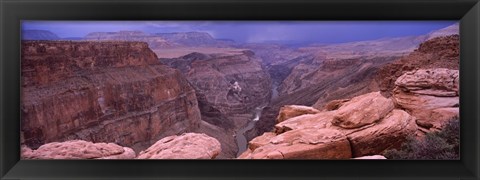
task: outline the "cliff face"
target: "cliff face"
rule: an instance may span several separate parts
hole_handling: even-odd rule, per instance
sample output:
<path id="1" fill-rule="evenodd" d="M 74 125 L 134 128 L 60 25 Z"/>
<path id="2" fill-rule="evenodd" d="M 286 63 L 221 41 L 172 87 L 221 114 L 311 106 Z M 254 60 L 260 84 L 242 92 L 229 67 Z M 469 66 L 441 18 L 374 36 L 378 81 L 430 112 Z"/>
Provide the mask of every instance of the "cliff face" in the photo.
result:
<path id="1" fill-rule="evenodd" d="M 406 72 L 424 68 L 444 68 L 458 70 L 459 68 L 459 35 L 450 35 L 452 36 L 437 37 L 429 40 L 423 43 L 413 52 L 380 68 L 374 79 L 379 82 L 380 90 L 384 92 L 386 95 L 390 95 L 394 87 L 396 79 Z"/>
<path id="2" fill-rule="evenodd" d="M 234 138 L 234 132 L 253 118 L 252 114 L 255 108 L 265 104 L 270 100 L 271 94 L 271 81 L 269 76 L 262 68 L 260 59 L 256 58 L 251 51 L 240 51 L 210 54 L 196 53 L 192 53 L 179 58 L 167 59 L 162 59 L 163 62 L 173 67 L 181 70 L 195 89 L 198 98 L 199 106 L 205 126 L 201 129 L 205 129 L 207 134 L 216 138 L 222 143 L 222 154 L 218 157 L 235 157 L 237 149 Z M 218 136 L 222 133 L 222 137 Z"/>
<path id="3" fill-rule="evenodd" d="M 162 137 L 192 130 L 198 127 L 200 120 L 200 115 L 194 90 L 180 72 L 159 63 L 155 55 L 148 47 L 147 43 L 133 42 L 78 42 L 56 41 L 25 41 L 22 45 L 22 120 L 21 128 L 25 144 L 34 149 L 48 142 L 78 139 L 94 142 L 112 142 L 138 150 L 150 145 Z"/>

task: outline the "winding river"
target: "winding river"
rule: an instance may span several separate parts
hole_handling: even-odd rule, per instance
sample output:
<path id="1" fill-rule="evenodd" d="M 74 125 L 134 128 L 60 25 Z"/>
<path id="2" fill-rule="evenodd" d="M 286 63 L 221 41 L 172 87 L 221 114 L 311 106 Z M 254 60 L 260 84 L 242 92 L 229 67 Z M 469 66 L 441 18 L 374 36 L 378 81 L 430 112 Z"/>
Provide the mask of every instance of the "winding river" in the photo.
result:
<path id="1" fill-rule="evenodd" d="M 252 129 L 257 121 L 259 120 L 263 109 L 265 106 L 266 105 L 261 105 L 263 106 L 256 107 L 254 112 L 254 116 L 252 120 L 251 121 L 247 123 L 247 125 L 239 129 L 236 133 L 236 134 L 235 138 L 237 143 L 238 149 L 237 157 L 243 153 L 247 148 L 247 140 L 244 134 L 247 131 Z"/>

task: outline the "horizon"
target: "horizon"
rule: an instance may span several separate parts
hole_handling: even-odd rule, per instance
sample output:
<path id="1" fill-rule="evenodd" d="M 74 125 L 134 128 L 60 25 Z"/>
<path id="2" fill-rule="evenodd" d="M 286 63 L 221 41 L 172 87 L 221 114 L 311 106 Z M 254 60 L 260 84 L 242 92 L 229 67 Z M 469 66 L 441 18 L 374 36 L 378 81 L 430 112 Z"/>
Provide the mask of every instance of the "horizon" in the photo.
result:
<path id="1" fill-rule="evenodd" d="M 88 33 L 103 32 L 138 31 L 150 34 L 161 33 L 177 33 L 198 32 L 207 33 L 215 39 L 232 40 L 238 43 L 268 43 L 291 44 L 332 44 L 374 40 L 381 39 L 425 35 L 429 33 L 452 25 L 459 21 L 22 21 L 21 26 L 22 31 L 31 30 L 43 30 L 52 32 L 60 38 L 84 38 Z"/>

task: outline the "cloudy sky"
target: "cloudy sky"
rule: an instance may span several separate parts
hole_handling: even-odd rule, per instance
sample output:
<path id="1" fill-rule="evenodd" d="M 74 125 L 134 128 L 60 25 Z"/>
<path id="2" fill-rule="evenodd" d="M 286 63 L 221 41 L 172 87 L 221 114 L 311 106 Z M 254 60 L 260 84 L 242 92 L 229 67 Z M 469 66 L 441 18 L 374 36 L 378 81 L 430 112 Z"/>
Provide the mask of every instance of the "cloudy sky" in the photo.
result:
<path id="1" fill-rule="evenodd" d="M 376 39 L 390 37 L 396 37 L 425 34 L 432 31 L 446 27 L 455 23 L 457 21 L 22 21 L 22 30 L 47 30 L 52 32 L 63 38 L 72 37 L 82 37 L 91 32 L 114 32 L 124 30 L 136 30 L 151 33 L 174 32 L 190 32 L 194 31 L 203 32 L 207 32 L 217 39 L 229 39 L 239 42 L 279 42 L 302 43 L 336 43 Z"/>

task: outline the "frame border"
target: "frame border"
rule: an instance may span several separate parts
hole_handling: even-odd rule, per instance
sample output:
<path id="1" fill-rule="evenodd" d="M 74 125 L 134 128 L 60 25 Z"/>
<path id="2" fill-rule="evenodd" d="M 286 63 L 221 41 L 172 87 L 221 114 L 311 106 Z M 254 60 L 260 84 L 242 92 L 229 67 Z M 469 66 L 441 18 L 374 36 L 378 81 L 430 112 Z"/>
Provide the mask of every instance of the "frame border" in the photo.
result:
<path id="1" fill-rule="evenodd" d="M 274 179 L 311 179 L 315 178 L 344 179 L 479 179 L 480 145 L 479 140 L 480 78 L 480 3 L 476 0 L 391 0 L 387 1 L 375 0 L 276 0 L 176 0 L 138 0 L 84 0 L 0 0 L 0 101 L 0 179 L 76 178 L 127 179 L 157 178 L 172 179 L 247 179 L 251 178 Z M 461 160 L 455 161 L 390 161 L 314 160 L 285 160 L 281 161 L 269 160 L 220 160 L 216 161 L 206 160 L 28 160 L 19 160 L 20 152 L 19 142 L 20 106 L 20 20 L 460 20 L 461 48 L 460 74 L 461 130 Z"/>

